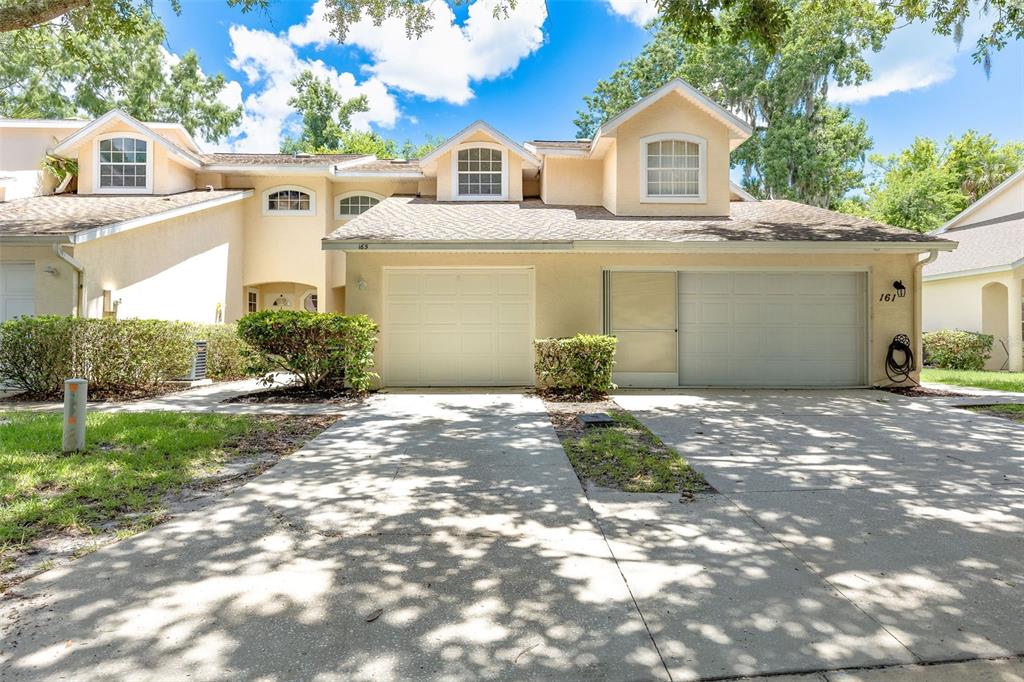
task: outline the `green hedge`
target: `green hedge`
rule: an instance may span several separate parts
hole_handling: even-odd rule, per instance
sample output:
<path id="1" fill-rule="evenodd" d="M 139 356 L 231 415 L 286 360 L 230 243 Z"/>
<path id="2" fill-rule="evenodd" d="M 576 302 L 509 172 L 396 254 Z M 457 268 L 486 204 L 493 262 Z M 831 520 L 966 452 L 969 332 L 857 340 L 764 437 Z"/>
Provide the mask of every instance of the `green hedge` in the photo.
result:
<path id="1" fill-rule="evenodd" d="M 249 370 L 269 378 L 270 373 L 281 371 L 294 374 L 302 387 L 309 389 L 318 389 L 330 383 L 342 383 L 359 392 L 366 391 L 377 376 L 372 370 L 378 327 L 370 318 L 364 315 L 348 316 L 335 313 L 315 313 L 304 311 L 279 310 L 252 313 L 243 317 L 238 324 L 238 334 L 251 348 Z"/>
<path id="2" fill-rule="evenodd" d="M 925 364 L 944 369 L 969 370 L 982 370 L 991 353 L 994 336 L 959 330 L 942 330 L 923 334 L 924 357 Z"/>
<path id="3" fill-rule="evenodd" d="M 115 396 L 144 393 L 163 381 L 185 377 L 189 373 L 197 339 L 208 340 L 208 376 L 217 380 L 237 378 L 245 375 L 245 344 L 238 337 L 233 325 L 203 325 L 172 321 L 137 319 L 86 319 L 58 316 L 19 317 L 0 324 L 0 381 L 25 390 L 31 396 L 41 398 L 61 398 L 65 378 L 78 377 L 89 380 L 91 394 Z"/>
<path id="4" fill-rule="evenodd" d="M 612 372 L 617 339 L 609 336 L 579 334 L 568 338 L 539 339 L 534 341 L 536 354 L 535 371 L 540 384 L 555 392 L 583 399 L 599 398 L 616 387 L 612 382 Z"/>

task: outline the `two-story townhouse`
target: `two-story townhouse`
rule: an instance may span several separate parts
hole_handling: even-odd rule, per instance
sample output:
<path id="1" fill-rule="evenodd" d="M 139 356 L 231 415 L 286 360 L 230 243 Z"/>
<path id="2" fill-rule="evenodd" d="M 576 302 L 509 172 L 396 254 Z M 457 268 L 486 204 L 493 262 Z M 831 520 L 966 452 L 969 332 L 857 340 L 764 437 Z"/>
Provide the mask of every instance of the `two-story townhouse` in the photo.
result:
<path id="1" fill-rule="evenodd" d="M 603 125 L 593 140 L 515 142 L 483 121 L 473 123 L 420 161 L 386 160 L 354 155 L 204 154 L 180 126 L 141 123 L 116 110 L 92 122 L 0 122 L 0 176 L 23 188 L 7 194 L 35 194 L 0 204 L 0 297 L 4 316 L 51 313 L 232 321 L 249 311 L 275 307 L 368 314 L 382 326 L 377 361 L 384 386 L 532 385 L 532 339 L 581 332 L 614 334 L 619 340 L 616 380 L 624 386 L 864 386 L 887 382 L 884 365 L 890 340 L 898 333 L 919 341 L 921 266 L 956 243 L 789 201 L 756 201 L 729 181 L 729 153 L 752 133 L 747 124 L 677 79 Z M 54 183 L 17 164 L 46 153 L 78 160 L 77 194 L 48 194 Z M 11 144 L 18 144 L 17 160 L 7 160 Z"/>

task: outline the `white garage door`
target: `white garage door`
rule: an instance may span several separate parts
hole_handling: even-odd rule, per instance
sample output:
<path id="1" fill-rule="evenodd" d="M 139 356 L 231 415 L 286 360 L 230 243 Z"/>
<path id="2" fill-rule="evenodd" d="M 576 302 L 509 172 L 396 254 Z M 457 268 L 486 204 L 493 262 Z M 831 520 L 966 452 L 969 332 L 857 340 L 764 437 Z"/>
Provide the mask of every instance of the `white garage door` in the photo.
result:
<path id="1" fill-rule="evenodd" d="M 387 268 L 384 272 L 384 317 L 382 325 L 383 361 L 383 382 L 390 386 L 507 386 L 533 384 L 533 270 L 525 268 L 417 269 Z"/>
<path id="2" fill-rule="evenodd" d="M 29 316 L 35 314 L 35 268 L 33 263 L 5 263 L 0 265 L 0 321 L 4 321 L 20 316 Z"/>
<path id="3" fill-rule="evenodd" d="M 679 321 L 680 385 L 743 386 L 856 386 L 866 384 L 866 273 L 849 272 L 681 272 L 679 279 Z"/>

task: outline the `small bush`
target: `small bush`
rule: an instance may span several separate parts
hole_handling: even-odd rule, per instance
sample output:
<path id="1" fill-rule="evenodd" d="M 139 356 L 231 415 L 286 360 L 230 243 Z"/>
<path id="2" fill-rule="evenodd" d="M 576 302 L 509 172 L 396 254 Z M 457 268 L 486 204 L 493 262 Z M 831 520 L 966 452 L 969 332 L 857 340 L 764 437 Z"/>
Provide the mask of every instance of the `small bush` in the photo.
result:
<path id="1" fill-rule="evenodd" d="M 535 370 L 539 383 L 554 392 L 582 399 L 599 398 L 616 387 L 612 382 L 612 371 L 617 340 L 611 336 L 578 334 L 574 337 L 535 340 L 534 344 L 536 353 Z"/>
<path id="2" fill-rule="evenodd" d="M 994 339 L 992 335 L 956 330 L 943 330 L 925 333 L 922 337 L 926 364 L 945 369 L 968 370 L 982 370 L 986 361 L 990 356 Z"/>
<path id="3" fill-rule="evenodd" d="M 374 351 L 377 338 L 377 325 L 366 315 L 349 316 L 333 313 L 282 310 L 257 312 L 244 316 L 238 323 L 238 336 L 251 347 L 249 370 L 269 378 L 269 374 L 279 371 L 295 374 L 302 388 L 314 390 L 332 382 L 344 383 L 359 392 L 367 391 L 376 375 L 372 372 Z"/>
<path id="4" fill-rule="evenodd" d="M 232 324 L 200 324 L 194 326 L 193 339 L 207 341 L 207 373 L 209 378 L 218 381 L 240 379 L 248 376 L 248 358 L 252 350 L 239 336 L 236 325 Z"/>
<path id="5" fill-rule="evenodd" d="M 57 316 L 19 317 L 0 324 L 0 379 L 38 398 L 59 398 L 63 392 L 63 380 L 76 376 L 88 380 L 90 393 L 117 396 L 148 390 L 162 381 L 185 376 L 189 370 L 194 349 L 192 327 L 185 323 L 156 320 L 85 319 Z"/>

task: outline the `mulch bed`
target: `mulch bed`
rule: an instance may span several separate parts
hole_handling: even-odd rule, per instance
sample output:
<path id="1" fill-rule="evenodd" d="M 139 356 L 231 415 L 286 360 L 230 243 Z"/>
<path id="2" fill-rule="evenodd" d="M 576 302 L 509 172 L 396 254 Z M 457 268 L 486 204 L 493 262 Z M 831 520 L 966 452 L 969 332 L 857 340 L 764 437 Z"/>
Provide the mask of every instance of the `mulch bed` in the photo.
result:
<path id="1" fill-rule="evenodd" d="M 909 397 L 973 397 L 969 394 L 928 388 L 920 386 L 891 386 L 887 387 L 878 387 L 878 390 L 882 390 L 888 392 Z"/>
<path id="2" fill-rule="evenodd" d="M 290 386 L 255 391 L 227 399 L 223 403 L 262 404 L 316 403 L 351 404 L 359 402 L 364 398 L 348 389 L 334 386 L 313 390 Z"/>
<path id="3" fill-rule="evenodd" d="M 132 391 L 98 391 L 88 390 L 88 403 L 130 402 L 149 399 L 173 393 L 191 390 L 188 386 L 181 384 L 163 383 L 145 389 Z M 13 395 L 0 397 L 0 404 L 7 402 L 13 403 L 32 402 L 63 402 L 63 395 L 56 396 L 19 393 Z"/>

